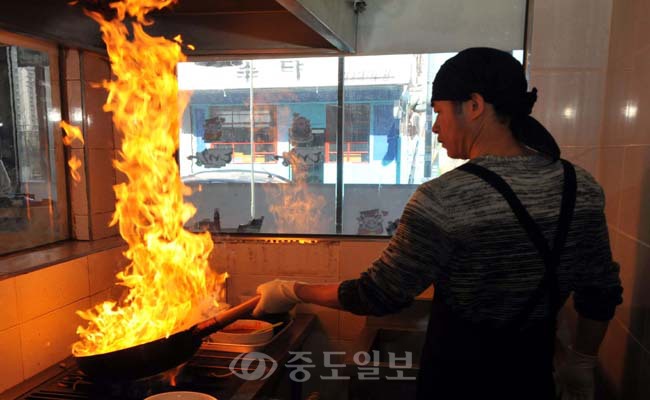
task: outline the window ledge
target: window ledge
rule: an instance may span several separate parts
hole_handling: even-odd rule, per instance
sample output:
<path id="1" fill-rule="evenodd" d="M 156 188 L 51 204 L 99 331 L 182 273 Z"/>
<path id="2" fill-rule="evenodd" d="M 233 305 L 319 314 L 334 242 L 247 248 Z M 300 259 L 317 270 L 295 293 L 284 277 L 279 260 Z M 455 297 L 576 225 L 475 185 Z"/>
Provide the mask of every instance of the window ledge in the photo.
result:
<path id="1" fill-rule="evenodd" d="M 125 244 L 122 238 L 118 236 L 92 241 L 78 241 L 70 240 L 0 256 L 0 280 L 6 279 L 14 276 L 31 272 L 46 267 L 89 255 L 98 252 L 121 246 Z"/>

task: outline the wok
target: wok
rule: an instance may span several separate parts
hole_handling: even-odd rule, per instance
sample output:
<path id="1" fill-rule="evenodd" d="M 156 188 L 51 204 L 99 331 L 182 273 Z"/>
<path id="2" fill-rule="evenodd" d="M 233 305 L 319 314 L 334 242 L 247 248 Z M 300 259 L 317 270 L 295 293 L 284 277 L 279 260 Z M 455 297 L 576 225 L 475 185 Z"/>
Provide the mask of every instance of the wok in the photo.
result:
<path id="1" fill-rule="evenodd" d="M 259 302 L 260 296 L 256 296 L 234 307 L 219 313 L 214 317 L 199 323 L 186 330 L 171 335 L 171 336 L 117 351 L 95 355 L 74 357 L 80 370 L 93 380 L 98 381 L 132 380 L 157 374 L 177 366 L 189 360 L 199 348 L 203 338 L 223 328 L 243 316 L 251 312 Z"/>

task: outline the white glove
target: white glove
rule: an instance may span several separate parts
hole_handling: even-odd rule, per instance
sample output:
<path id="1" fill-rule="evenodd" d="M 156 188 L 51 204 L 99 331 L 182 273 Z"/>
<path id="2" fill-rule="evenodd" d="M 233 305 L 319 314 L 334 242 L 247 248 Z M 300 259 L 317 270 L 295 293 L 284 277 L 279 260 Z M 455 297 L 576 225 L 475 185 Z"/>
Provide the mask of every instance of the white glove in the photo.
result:
<path id="1" fill-rule="evenodd" d="M 295 294 L 294 287 L 296 281 L 292 281 L 275 279 L 258 286 L 256 292 L 261 296 L 260 300 L 252 314 L 255 318 L 265 314 L 280 313 L 289 312 L 296 304 L 304 302 Z"/>
<path id="2" fill-rule="evenodd" d="M 593 400 L 594 396 L 594 387 L 595 381 L 594 374 L 597 363 L 597 356 L 588 355 L 577 352 L 569 345 L 567 352 L 567 356 L 566 361 L 557 368 L 555 376 L 560 395 L 560 400 Z"/>

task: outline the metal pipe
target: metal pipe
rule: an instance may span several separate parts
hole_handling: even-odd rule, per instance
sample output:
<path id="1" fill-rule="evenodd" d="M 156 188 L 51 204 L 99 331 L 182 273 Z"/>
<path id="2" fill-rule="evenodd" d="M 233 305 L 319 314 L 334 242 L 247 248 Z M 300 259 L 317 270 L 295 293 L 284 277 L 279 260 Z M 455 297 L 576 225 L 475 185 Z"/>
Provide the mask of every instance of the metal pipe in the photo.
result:
<path id="1" fill-rule="evenodd" d="M 338 111 L 337 116 L 337 141 L 336 145 L 337 153 L 337 164 L 336 203 L 336 213 L 335 217 L 336 233 L 338 234 L 342 233 L 342 218 L 343 196 L 343 163 L 344 159 L 343 146 L 344 134 L 343 136 L 344 116 L 344 57 L 339 57 L 338 70 L 338 82 L 337 107 Z"/>
<path id="2" fill-rule="evenodd" d="M 251 150 L 250 148 L 251 156 L 251 198 L 250 202 L 251 222 L 255 217 L 255 153 L 254 130 L 254 92 L 253 83 L 254 71 L 253 60 L 250 60 L 249 63 L 250 82 L 249 91 L 249 108 L 250 130 L 250 140 Z"/>

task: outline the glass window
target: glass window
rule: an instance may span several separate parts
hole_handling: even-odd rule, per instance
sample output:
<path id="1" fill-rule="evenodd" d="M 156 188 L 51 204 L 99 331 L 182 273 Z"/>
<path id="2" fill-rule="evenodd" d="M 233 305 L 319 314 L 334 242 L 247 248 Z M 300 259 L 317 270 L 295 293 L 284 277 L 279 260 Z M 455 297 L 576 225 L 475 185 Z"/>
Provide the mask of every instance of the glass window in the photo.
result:
<path id="1" fill-rule="evenodd" d="M 324 164 L 336 164 L 336 136 L 329 133 L 336 129 L 336 115 L 338 86 L 338 57 L 323 58 L 243 60 L 185 63 L 178 65 L 180 90 L 191 90 L 192 94 L 184 115 L 180 143 L 180 166 L 182 179 L 194 191 L 188 200 L 196 206 L 198 212 L 189 222 L 190 228 L 218 230 L 224 232 L 296 233 L 335 234 L 336 178 L 326 180 Z M 334 150 L 333 160 L 325 161 L 329 148 Z"/>
<path id="2" fill-rule="evenodd" d="M 64 239 L 68 236 L 67 212 L 63 160 L 63 152 L 58 125 L 60 118 L 57 60 L 56 50 L 47 46 L 0 32 L 0 255 Z"/>
<path id="3" fill-rule="evenodd" d="M 184 63 L 178 67 L 180 89 L 192 91 L 190 103 L 185 113 L 181 135 L 181 172 L 183 179 L 194 190 L 189 200 L 197 206 L 197 215 L 188 223 L 192 228 L 228 232 L 370 235 L 392 235 L 406 203 L 418 185 L 456 167 L 464 161 L 450 159 L 431 131 L 434 115 L 430 106 L 432 80 L 442 64 L 456 53 L 437 53 L 344 57 L 344 76 L 339 76 L 339 59 L 335 57 Z M 343 82 L 342 101 L 339 105 L 338 83 Z M 336 197 L 336 185 L 343 185 L 342 198 Z M 336 221 L 336 207 L 341 207 L 341 221 Z M 524 52 L 516 51 L 514 55 L 520 59 Z"/>
<path id="4" fill-rule="evenodd" d="M 271 163 L 275 162 L 274 156 L 277 150 L 276 106 L 258 106 L 253 110 L 254 146 L 251 146 L 250 111 L 247 107 L 221 105 L 209 107 L 209 118 L 205 120 L 203 140 L 208 148 L 227 148 L 233 152 L 232 164 L 251 164 L 251 154 L 255 154 L 255 163 Z"/>

